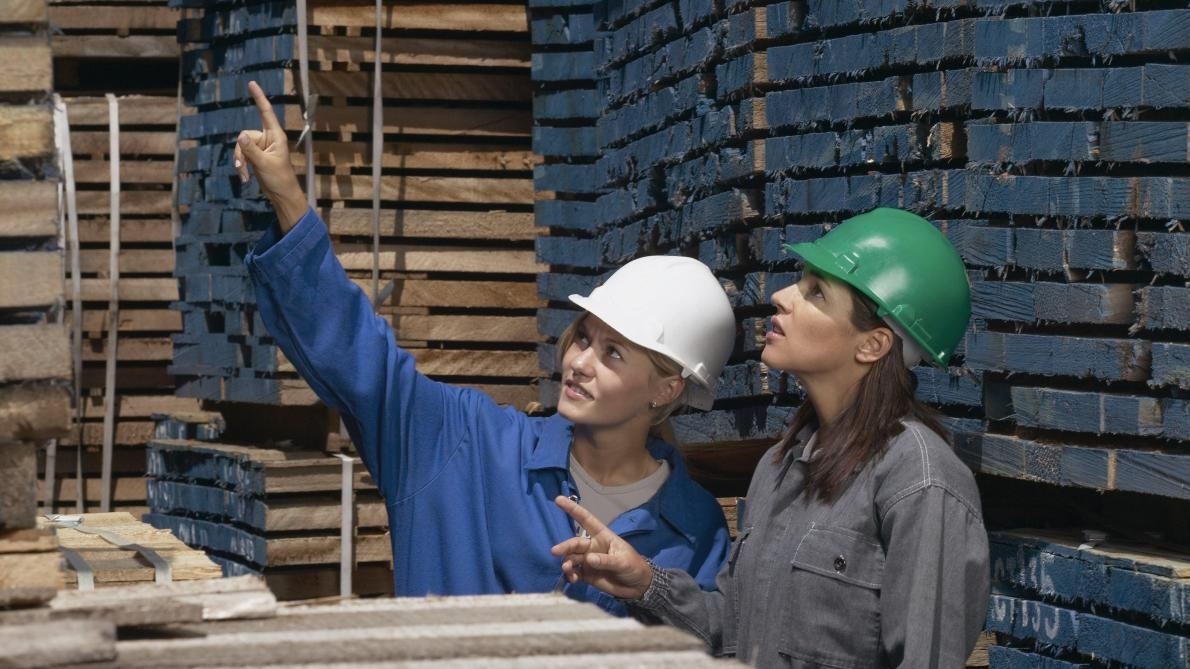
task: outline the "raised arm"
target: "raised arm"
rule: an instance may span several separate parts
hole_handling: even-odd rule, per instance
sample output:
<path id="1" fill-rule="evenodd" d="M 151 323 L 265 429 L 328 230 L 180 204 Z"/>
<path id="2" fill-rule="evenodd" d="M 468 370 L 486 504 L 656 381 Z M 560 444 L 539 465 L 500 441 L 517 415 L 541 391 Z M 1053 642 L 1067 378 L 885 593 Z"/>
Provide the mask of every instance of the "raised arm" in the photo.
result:
<path id="1" fill-rule="evenodd" d="M 308 207 L 290 165 L 285 135 L 260 87 L 254 82 L 249 85 L 261 115 L 263 130 L 241 132 L 236 149 L 237 169 L 245 180 L 249 165 L 277 211 L 279 227 L 268 230 L 245 260 L 256 290 L 257 305 L 265 327 L 321 400 L 340 412 L 363 459 L 389 502 L 399 499 L 436 475 L 461 442 L 467 423 L 466 393 L 418 374 L 413 357 L 398 347 L 387 322 L 375 314 L 370 300 L 349 278 L 335 255 L 324 222 Z"/>

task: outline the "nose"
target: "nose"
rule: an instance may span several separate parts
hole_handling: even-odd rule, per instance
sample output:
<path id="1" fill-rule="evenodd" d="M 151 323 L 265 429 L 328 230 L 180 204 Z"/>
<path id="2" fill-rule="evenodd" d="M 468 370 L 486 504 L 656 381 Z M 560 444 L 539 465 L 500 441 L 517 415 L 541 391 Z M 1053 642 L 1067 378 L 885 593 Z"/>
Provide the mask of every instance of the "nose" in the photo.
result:
<path id="1" fill-rule="evenodd" d="M 797 289 L 796 285 L 792 285 L 774 293 L 771 299 L 772 304 L 777 308 L 779 313 L 789 313 L 792 309 L 794 302 L 800 294 Z"/>
<path id="2" fill-rule="evenodd" d="M 573 371 L 584 376 L 591 376 L 591 363 L 593 346 L 588 346 L 577 353 L 571 360 L 570 366 Z"/>

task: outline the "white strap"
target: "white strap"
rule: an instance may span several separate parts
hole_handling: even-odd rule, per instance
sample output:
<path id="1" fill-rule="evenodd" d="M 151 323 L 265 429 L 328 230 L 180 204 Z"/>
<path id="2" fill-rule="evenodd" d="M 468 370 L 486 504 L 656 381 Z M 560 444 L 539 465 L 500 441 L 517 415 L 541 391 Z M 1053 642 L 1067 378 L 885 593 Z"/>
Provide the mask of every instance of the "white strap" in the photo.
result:
<path id="1" fill-rule="evenodd" d="M 309 207 L 313 207 L 316 200 L 315 194 L 314 167 L 312 144 L 312 130 L 314 107 L 317 101 L 310 89 L 309 76 L 309 59 L 307 13 L 307 5 L 305 0 L 297 0 L 297 19 L 300 93 L 303 106 L 303 116 L 304 126 L 299 141 L 303 142 L 306 162 L 306 194 Z"/>
<path id="2" fill-rule="evenodd" d="M 82 385 L 82 302 L 76 180 L 73 167 L 73 157 L 67 108 L 61 96 L 55 93 L 53 98 L 55 130 L 64 188 L 63 202 L 68 224 L 67 233 L 71 276 L 72 328 L 73 394 L 77 489 L 81 492 L 84 488 L 83 474 Z M 52 511 L 55 480 L 51 471 L 47 470 L 47 497 L 46 508 Z M 76 494 L 76 508 L 81 513 L 83 509 L 83 495 Z"/>
<path id="3" fill-rule="evenodd" d="M 353 591 L 352 577 L 354 562 L 353 550 L 354 536 L 354 476 L 353 472 L 354 458 L 343 454 L 332 454 L 341 460 L 341 522 L 340 545 L 340 596 L 344 598 L 351 598 Z"/>
<path id="4" fill-rule="evenodd" d="M 110 212 L 109 296 L 107 351 L 105 367 L 104 414 L 101 476 L 101 492 L 100 511 L 107 512 L 111 510 L 112 495 L 111 486 L 115 426 L 117 353 L 119 320 L 119 263 L 120 241 L 120 161 L 119 106 L 115 95 L 107 93 L 109 118 Z M 78 496 L 83 497 L 83 490 L 79 489 Z"/>
<path id="5" fill-rule="evenodd" d="M 181 121 L 183 105 L 183 93 L 182 84 L 184 80 L 182 63 L 184 59 L 179 59 L 179 74 L 176 94 L 175 117 L 175 135 L 174 158 L 171 185 L 171 245 L 176 255 L 177 241 L 181 233 L 181 220 L 179 208 L 179 172 L 178 168 L 181 142 Z M 184 16 L 187 10 L 183 10 Z"/>
<path id="6" fill-rule="evenodd" d="M 378 308 L 380 303 L 379 271 L 380 237 L 381 172 L 383 159 L 384 133 L 382 89 L 382 69 L 381 64 L 383 52 L 382 47 L 382 0 L 375 0 L 375 31 L 373 98 L 372 147 L 372 221 L 373 243 L 372 298 L 374 309 Z"/>

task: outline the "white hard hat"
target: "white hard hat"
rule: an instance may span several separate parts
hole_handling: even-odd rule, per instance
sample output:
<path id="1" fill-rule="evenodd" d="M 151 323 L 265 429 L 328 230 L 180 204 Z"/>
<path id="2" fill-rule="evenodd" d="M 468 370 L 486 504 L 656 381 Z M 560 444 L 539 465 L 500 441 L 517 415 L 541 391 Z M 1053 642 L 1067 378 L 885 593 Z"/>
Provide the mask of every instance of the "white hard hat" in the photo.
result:
<path id="1" fill-rule="evenodd" d="M 695 382 L 687 383 L 686 402 L 695 408 L 710 409 L 714 398 L 714 387 L 733 349 L 736 323 L 731 306 L 723 289 L 708 267 L 696 260 L 680 256 L 648 256 L 630 262 L 619 269 L 588 296 L 570 295 L 570 300 L 598 318 L 633 343 L 666 356 L 683 367 L 682 377 Z"/>

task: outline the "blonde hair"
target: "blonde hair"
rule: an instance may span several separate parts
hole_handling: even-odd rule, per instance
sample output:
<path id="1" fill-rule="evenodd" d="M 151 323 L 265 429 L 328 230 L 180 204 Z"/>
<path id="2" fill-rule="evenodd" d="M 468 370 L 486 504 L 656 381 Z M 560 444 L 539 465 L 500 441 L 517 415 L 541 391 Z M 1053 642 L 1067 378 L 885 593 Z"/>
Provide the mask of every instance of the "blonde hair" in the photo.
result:
<path id="1" fill-rule="evenodd" d="M 626 344 L 636 351 L 642 352 L 653 366 L 656 372 L 662 377 L 675 376 L 681 376 L 683 369 L 682 365 L 662 354 L 629 341 L 625 340 Z M 690 379 L 684 379 L 686 385 L 681 394 L 668 404 L 659 406 L 655 409 L 656 415 L 652 424 L 655 428 L 667 422 L 669 417 L 676 411 L 685 407 L 689 384 L 696 382 Z M 578 329 L 589 314 L 584 313 L 573 321 L 557 339 L 557 361 L 561 368 L 565 353 L 574 342 L 577 336 Z M 673 438 L 665 440 L 673 442 Z"/>

